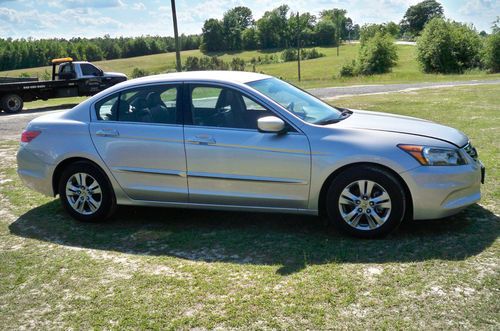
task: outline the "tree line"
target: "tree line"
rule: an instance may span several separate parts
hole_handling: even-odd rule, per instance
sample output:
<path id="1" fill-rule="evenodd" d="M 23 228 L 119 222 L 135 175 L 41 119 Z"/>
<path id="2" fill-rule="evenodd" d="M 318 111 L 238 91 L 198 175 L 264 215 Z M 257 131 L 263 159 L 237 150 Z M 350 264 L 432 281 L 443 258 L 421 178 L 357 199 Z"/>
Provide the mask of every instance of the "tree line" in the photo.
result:
<path id="1" fill-rule="evenodd" d="M 76 60 L 97 61 L 106 59 L 107 60 L 162 53 L 167 52 L 171 52 L 175 50 L 174 37 L 151 36 L 131 37 L 125 37 L 111 38 L 108 34 L 104 37 L 87 39 L 86 38 L 58 39 L 0 39 L 0 70 L 10 70 L 14 69 L 35 67 L 48 65 L 51 59 L 70 56 Z M 183 35 L 179 36 L 181 50 L 185 50 L 198 49 L 202 38 L 198 35 Z"/>
<path id="2" fill-rule="evenodd" d="M 291 12 L 288 5 L 282 5 L 272 10 L 265 12 L 261 19 L 255 20 L 250 8 L 242 6 L 235 7 L 225 12 L 222 19 L 211 18 L 205 21 L 202 30 L 202 36 L 201 51 L 205 53 L 214 52 L 282 48 L 297 47 L 297 34 L 300 34 L 300 45 L 306 47 L 315 46 L 335 46 L 339 40 L 358 39 L 360 26 L 353 23 L 352 19 L 347 16 L 347 11 L 342 9 L 321 10 L 318 17 L 308 12 L 300 13 Z"/>

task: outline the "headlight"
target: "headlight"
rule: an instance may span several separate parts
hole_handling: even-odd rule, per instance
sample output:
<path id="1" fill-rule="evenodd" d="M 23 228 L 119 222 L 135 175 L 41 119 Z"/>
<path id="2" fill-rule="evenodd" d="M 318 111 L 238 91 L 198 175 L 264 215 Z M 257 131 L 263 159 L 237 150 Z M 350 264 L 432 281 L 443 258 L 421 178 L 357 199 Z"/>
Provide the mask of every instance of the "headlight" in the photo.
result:
<path id="1" fill-rule="evenodd" d="M 447 166 L 462 165 L 466 164 L 466 162 L 460 153 L 458 149 L 435 147 L 415 145 L 398 145 L 398 147 L 409 154 L 417 160 L 420 164 L 430 166 Z"/>

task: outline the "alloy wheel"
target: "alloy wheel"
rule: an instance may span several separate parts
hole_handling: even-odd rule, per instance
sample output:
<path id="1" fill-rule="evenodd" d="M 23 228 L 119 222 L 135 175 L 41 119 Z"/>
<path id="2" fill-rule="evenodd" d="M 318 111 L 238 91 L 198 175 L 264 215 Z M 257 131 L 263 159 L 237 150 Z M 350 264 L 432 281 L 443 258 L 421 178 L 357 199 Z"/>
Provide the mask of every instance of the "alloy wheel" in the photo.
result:
<path id="1" fill-rule="evenodd" d="M 392 206 L 390 197 L 386 190 L 379 184 L 370 180 L 358 180 L 347 185 L 340 194 L 338 205 L 341 216 L 346 223 L 352 227 L 359 230 L 372 230 L 380 227 L 388 220 L 390 215 Z"/>

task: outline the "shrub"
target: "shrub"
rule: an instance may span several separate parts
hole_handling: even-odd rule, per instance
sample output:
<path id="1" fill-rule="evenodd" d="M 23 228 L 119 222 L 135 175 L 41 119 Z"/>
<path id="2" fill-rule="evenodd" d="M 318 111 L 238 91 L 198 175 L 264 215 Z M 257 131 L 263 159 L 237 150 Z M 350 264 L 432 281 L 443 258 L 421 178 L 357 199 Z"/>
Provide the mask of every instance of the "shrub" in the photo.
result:
<path id="1" fill-rule="evenodd" d="M 484 67 L 488 69 L 489 71 L 494 73 L 496 72 L 500 72 L 500 32 L 496 32 L 498 33 L 494 33 L 487 37 L 482 54 L 482 60 Z"/>
<path id="2" fill-rule="evenodd" d="M 301 49 L 301 60 L 306 60 L 313 59 L 325 56 L 325 54 L 321 53 L 314 48 L 309 50 L 307 49 Z M 297 50 L 292 48 L 288 48 L 290 49 L 285 49 L 281 54 L 281 58 L 284 62 L 297 61 Z"/>
<path id="3" fill-rule="evenodd" d="M 29 73 L 25 72 L 23 72 L 18 76 L 21 78 L 29 78 L 31 77 Z"/>
<path id="4" fill-rule="evenodd" d="M 284 62 L 297 61 L 297 51 L 296 49 L 288 48 L 289 49 L 285 49 L 281 54 L 281 58 Z"/>
<path id="5" fill-rule="evenodd" d="M 208 70 L 229 70 L 230 66 L 234 70 L 244 70 L 245 66 L 245 61 L 239 58 L 234 58 L 230 64 L 215 56 L 210 57 L 206 56 L 198 57 L 191 56 L 186 59 L 183 69 L 187 71 Z"/>
<path id="6" fill-rule="evenodd" d="M 377 32 L 374 37 L 366 41 L 364 45 L 360 48 L 359 55 L 359 73 L 367 75 L 385 73 L 390 71 L 392 67 L 396 65 L 398 57 L 397 50 L 392 38 L 385 34 Z"/>
<path id="7" fill-rule="evenodd" d="M 238 57 L 234 58 L 233 58 L 231 62 L 231 70 L 238 71 L 245 71 L 245 68 L 246 64 L 244 60 Z"/>
<path id="8" fill-rule="evenodd" d="M 150 74 L 147 70 L 139 68 L 134 68 L 131 75 L 132 78 L 137 78 L 147 76 Z"/>
<path id="9" fill-rule="evenodd" d="M 301 51 L 301 59 L 307 60 L 309 59 L 313 59 L 323 57 L 326 55 L 318 51 L 314 48 L 310 49 L 311 50 L 303 49 Z"/>
<path id="10" fill-rule="evenodd" d="M 438 18 L 433 18 L 425 27 L 420 37 L 417 41 L 417 58 L 425 72 L 452 73 L 459 72 L 476 67 L 480 65 L 480 58 L 481 40 L 477 32 L 467 25 Z"/>
<path id="11" fill-rule="evenodd" d="M 352 62 L 345 63 L 341 68 L 339 74 L 340 77 L 352 77 L 358 75 L 358 72 L 356 60 L 352 60 Z"/>

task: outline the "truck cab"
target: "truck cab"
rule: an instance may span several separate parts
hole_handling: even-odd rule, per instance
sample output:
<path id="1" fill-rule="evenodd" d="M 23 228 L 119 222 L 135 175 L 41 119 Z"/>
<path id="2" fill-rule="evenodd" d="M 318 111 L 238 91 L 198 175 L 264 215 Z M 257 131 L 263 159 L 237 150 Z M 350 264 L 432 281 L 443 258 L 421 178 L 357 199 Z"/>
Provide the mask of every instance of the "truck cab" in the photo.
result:
<path id="1" fill-rule="evenodd" d="M 74 61 L 69 57 L 55 59 L 51 61 L 52 69 L 52 80 L 40 81 L 36 78 L 22 79 L 6 79 L 0 80 L 0 109 L 8 113 L 17 113 L 23 109 L 24 102 L 27 102 L 41 99 L 44 100 L 55 98 L 60 98 L 82 96 L 90 96 L 116 84 L 127 80 L 127 76 L 121 73 L 110 72 L 106 72 L 91 63 L 84 61 Z"/>
<path id="2" fill-rule="evenodd" d="M 52 60 L 53 70 L 52 80 L 64 80 L 81 79 L 88 80 L 91 85 L 93 84 L 103 85 L 110 85 L 108 87 L 120 82 L 127 80 L 127 76 L 121 73 L 111 72 L 105 72 L 93 64 L 86 61 L 74 61 L 70 58 L 63 58 L 61 59 L 56 59 Z M 58 64 L 58 69 L 56 74 L 56 67 Z"/>

